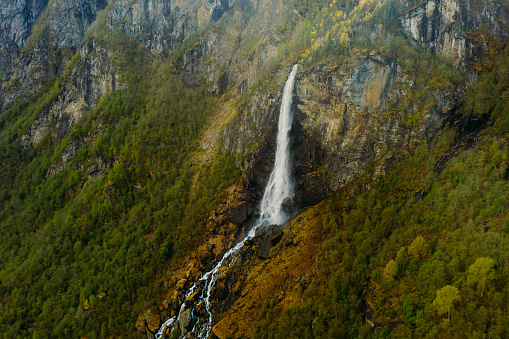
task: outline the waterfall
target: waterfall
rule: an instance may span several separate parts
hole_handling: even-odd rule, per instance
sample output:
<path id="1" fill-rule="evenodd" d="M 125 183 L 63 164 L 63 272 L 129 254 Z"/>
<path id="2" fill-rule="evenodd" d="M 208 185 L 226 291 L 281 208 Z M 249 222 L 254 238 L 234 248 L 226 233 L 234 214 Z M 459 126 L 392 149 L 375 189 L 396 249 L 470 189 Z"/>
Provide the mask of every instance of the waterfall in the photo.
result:
<path id="1" fill-rule="evenodd" d="M 291 111 L 293 87 L 298 65 L 294 65 L 292 71 L 285 84 L 283 94 L 279 118 L 277 144 L 274 168 L 271 174 L 264 193 L 261 204 L 261 212 L 259 221 L 255 228 L 262 225 L 282 224 L 288 219 L 288 215 L 284 210 L 284 206 L 293 196 L 293 187 L 290 174 L 290 151 L 289 146 L 290 132 L 293 120 L 293 116 Z"/>
<path id="2" fill-rule="evenodd" d="M 296 63 L 293 67 L 284 87 L 279 117 L 277 143 L 274 168 L 269 177 L 260 206 L 260 216 L 245 238 L 228 251 L 224 255 L 214 268 L 200 277 L 186 293 L 184 300 L 193 294 L 199 292 L 199 299 L 194 306 L 204 305 L 207 318 L 203 322 L 196 313 L 192 305 L 188 305 L 184 302 L 180 308 L 179 314 L 167 320 L 161 327 L 154 338 L 161 339 L 166 328 L 173 330 L 185 312 L 194 318 L 195 324 L 191 332 L 197 331 L 197 338 L 208 338 L 211 330 L 213 321 L 210 303 L 211 292 L 218 278 L 228 270 L 223 270 L 218 274 L 219 268 L 224 267 L 229 268 L 239 250 L 244 246 L 246 240 L 253 238 L 258 228 L 273 225 L 280 225 L 287 221 L 289 216 L 284 207 L 290 203 L 293 193 L 293 187 L 290 175 L 290 154 L 289 135 L 293 120 L 291 109 L 293 88 L 298 65 Z"/>

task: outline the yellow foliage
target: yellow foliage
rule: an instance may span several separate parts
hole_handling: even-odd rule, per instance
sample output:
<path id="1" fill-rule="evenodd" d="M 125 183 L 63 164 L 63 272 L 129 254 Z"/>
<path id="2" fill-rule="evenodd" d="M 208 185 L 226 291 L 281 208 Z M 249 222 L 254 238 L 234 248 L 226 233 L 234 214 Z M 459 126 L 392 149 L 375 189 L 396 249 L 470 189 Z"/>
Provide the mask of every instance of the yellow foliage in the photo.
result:
<path id="1" fill-rule="evenodd" d="M 391 282 L 392 282 L 397 272 L 397 265 L 395 261 L 394 260 L 390 260 L 386 266 L 383 272 L 383 277 L 384 281 Z"/>

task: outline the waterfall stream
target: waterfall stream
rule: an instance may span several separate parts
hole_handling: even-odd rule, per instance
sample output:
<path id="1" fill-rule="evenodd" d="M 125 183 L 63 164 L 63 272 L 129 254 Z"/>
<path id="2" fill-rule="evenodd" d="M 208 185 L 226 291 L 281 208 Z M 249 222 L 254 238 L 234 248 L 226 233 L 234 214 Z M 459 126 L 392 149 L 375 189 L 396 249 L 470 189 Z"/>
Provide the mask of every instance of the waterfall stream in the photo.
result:
<path id="1" fill-rule="evenodd" d="M 207 338 L 212 328 L 213 319 L 210 304 L 211 292 L 219 276 L 223 275 L 227 270 L 220 270 L 221 267 L 229 268 L 239 250 L 244 246 L 245 241 L 254 237 L 258 228 L 273 225 L 280 225 L 287 221 L 289 217 L 284 207 L 289 204 L 293 195 L 293 187 L 290 175 L 290 134 L 293 118 L 291 110 L 293 88 L 298 65 L 295 64 L 285 84 L 283 94 L 279 118 L 275 164 L 265 189 L 260 208 L 260 216 L 245 238 L 228 251 L 224 255 L 214 268 L 200 277 L 186 293 L 184 300 L 198 292 L 199 296 L 198 301 L 194 303 L 195 307 L 203 304 L 208 318 L 203 321 L 199 318 L 190 333 L 197 331 L 197 338 Z M 155 337 L 159 339 L 163 337 L 164 332 L 168 328 L 172 331 L 178 324 L 182 316 L 195 318 L 197 316 L 194 309 L 184 301 L 180 307 L 179 314 L 167 320 L 161 327 Z"/>

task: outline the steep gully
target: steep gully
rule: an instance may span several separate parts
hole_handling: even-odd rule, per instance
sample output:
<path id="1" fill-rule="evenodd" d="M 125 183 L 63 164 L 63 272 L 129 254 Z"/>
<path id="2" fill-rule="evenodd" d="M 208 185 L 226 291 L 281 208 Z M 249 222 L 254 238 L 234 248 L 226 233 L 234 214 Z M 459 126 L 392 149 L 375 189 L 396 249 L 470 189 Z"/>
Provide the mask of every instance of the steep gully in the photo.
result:
<path id="1" fill-rule="evenodd" d="M 190 333 L 197 333 L 195 337 L 207 338 L 211 332 L 213 318 L 210 304 L 211 292 L 219 276 L 223 275 L 230 266 L 239 250 L 244 246 L 246 240 L 253 238 L 258 230 L 274 225 L 280 225 L 287 221 L 289 216 L 286 210 L 293 196 L 293 187 L 290 175 L 290 154 L 289 150 L 290 132 L 293 120 L 291 109 L 293 88 L 298 65 L 294 65 L 284 87 L 279 119 L 276 153 L 274 168 L 271 174 L 264 192 L 260 207 L 260 216 L 244 239 L 228 250 L 214 268 L 202 276 L 186 293 L 185 299 L 180 308 L 179 314 L 167 320 L 161 327 L 155 337 L 162 338 L 167 328 L 171 332 L 177 325 L 182 316 L 191 316 L 195 324 Z M 187 300 L 191 299 L 199 293 L 198 301 L 194 304 L 196 309 L 203 304 L 206 312 L 202 315 L 190 305 L 185 304 Z"/>

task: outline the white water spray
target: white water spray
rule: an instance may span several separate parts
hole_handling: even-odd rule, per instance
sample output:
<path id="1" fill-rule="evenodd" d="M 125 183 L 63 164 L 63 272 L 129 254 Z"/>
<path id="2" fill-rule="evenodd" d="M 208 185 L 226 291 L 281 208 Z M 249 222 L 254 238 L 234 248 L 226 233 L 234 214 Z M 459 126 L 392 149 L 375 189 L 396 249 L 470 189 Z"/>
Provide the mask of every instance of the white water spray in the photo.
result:
<path id="1" fill-rule="evenodd" d="M 275 162 L 274 168 L 271 174 L 264 193 L 261 204 L 261 213 L 260 218 L 256 227 L 266 224 L 270 225 L 283 223 L 287 220 L 288 216 L 284 210 L 284 206 L 293 196 L 293 187 L 290 175 L 290 149 L 289 145 L 290 137 L 289 133 L 293 122 L 293 116 L 291 111 L 292 99 L 292 94 L 294 86 L 295 75 L 299 65 L 294 65 L 291 73 L 285 84 L 279 118 L 277 144 Z"/>
<path id="2" fill-rule="evenodd" d="M 267 183 L 261 204 L 260 216 L 246 237 L 235 246 L 228 251 L 224 255 L 211 271 L 204 274 L 187 292 L 184 299 L 190 296 L 197 291 L 200 291 L 199 301 L 195 303 L 195 307 L 204 304 L 208 317 L 203 324 L 199 318 L 191 332 L 197 331 L 196 338 L 207 338 L 211 331 L 213 319 L 210 304 L 211 292 L 219 276 L 223 274 L 228 270 L 223 270 L 218 274 L 219 268 L 224 267 L 229 268 L 239 250 L 244 246 L 245 241 L 254 237 L 258 228 L 271 225 L 280 225 L 287 221 L 289 216 L 285 210 L 285 205 L 289 203 L 293 195 L 293 187 L 290 175 L 290 155 L 289 144 L 290 138 L 289 134 L 293 120 L 291 109 L 293 88 L 298 65 L 294 65 L 284 87 L 279 119 L 276 153 L 274 168 Z M 180 307 L 179 314 L 167 320 L 161 327 L 154 338 L 158 339 L 162 338 L 166 328 L 173 330 L 188 307 L 193 307 L 184 303 Z M 196 317 L 194 309 L 190 312 L 192 317 Z"/>

